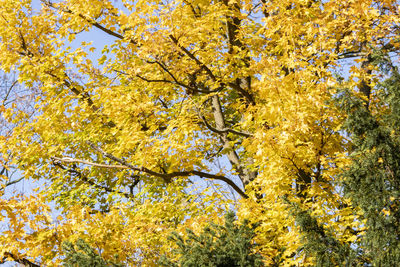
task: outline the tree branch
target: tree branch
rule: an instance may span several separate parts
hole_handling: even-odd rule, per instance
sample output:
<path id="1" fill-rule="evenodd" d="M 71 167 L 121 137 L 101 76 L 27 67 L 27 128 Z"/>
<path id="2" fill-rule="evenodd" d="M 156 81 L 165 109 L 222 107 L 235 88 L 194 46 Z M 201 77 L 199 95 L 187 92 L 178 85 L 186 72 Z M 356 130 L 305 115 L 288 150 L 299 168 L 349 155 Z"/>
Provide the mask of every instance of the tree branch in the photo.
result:
<path id="1" fill-rule="evenodd" d="M 190 92 L 209 93 L 215 92 L 219 91 L 219 89 L 210 91 L 201 90 L 196 86 L 187 85 L 183 83 L 178 81 L 177 79 L 164 64 L 156 60 L 154 61 L 146 61 L 147 63 L 152 64 L 156 64 L 160 66 L 163 70 L 164 71 L 172 78 L 175 83 L 176 84 L 181 86 L 185 88 Z"/>
<path id="2" fill-rule="evenodd" d="M 166 66 L 157 60 L 153 61 L 151 61 L 147 60 L 146 62 L 150 64 L 156 64 L 160 66 L 174 81 L 176 83 L 184 87 L 188 87 L 188 86 L 183 84 L 178 81 L 174 75 L 170 72 Z"/>
<path id="3" fill-rule="evenodd" d="M 234 134 L 246 137 L 252 137 L 252 134 L 235 130 L 230 128 L 226 128 L 218 129 L 209 124 L 203 115 L 198 110 L 198 114 L 201 119 L 208 129 L 216 133 L 220 134 L 224 134 L 229 132 Z"/>
<path id="4" fill-rule="evenodd" d="M 87 103 L 90 108 L 92 108 L 93 111 L 97 111 L 98 109 L 98 107 L 96 106 L 88 93 L 80 90 L 75 87 L 77 86 L 73 86 L 68 80 L 64 79 L 63 81 L 65 86 L 66 86 L 75 94 L 82 97 Z"/>
<path id="5" fill-rule="evenodd" d="M 175 84 L 187 89 L 187 92 L 192 92 L 208 94 L 218 92 L 223 88 L 223 85 L 216 89 L 212 90 L 202 90 L 198 88 L 201 87 L 196 84 L 193 86 L 184 84 L 184 83 L 178 81 L 174 75 L 165 67 L 165 65 L 158 61 L 146 61 L 147 63 L 152 64 L 157 64 L 174 80 L 160 79 L 149 79 L 140 75 L 136 74 L 135 76 L 140 79 L 149 83 L 153 82 L 156 83 L 162 83 L 162 82 L 166 83 Z M 129 74 L 123 71 L 115 69 L 112 70 L 116 72 L 125 75 L 129 75 Z M 163 103 L 164 107 L 166 106 Z"/>
<path id="6" fill-rule="evenodd" d="M 359 57 L 365 56 L 365 53 L 363 53 L 360 51 L 348 51 L 350 52 L 345 52 L 341 54 L 340 54 L 336 57 L 339 59 L 345 59 Z"/>
<path id="7" fill-rule="evenodd" d="M 144 81 L 151 83 L 151 82 L 158 83 L 158 82 L 165 83 L 175 84 L 175 82 L 165 79 L 149 79 L 137 74 L 136 77 L 137 77 Z"/>
<path id="8" fill-rule="evenodd" d="M 57 162 L 76 163 L 80 163 L 93 166 L 104 168 L 110 168 L 125 169 L 129 169 L 129 167 L 120 165 L 111 165 L 96 163 L 80 159 L 77 159 L 69 157 L 65 157 L 61 158 L 57 157 L 51 157 L 51 159 L 55 161 L 57 164 Z"/>
<path id="9" fill-rule="evenodd" d="M 0 188 L 0 190 L 5 189 L 5 187 L 7 187 L 17 183 L 23 180 L 24 178 L 23 176 L 13 181 L 10 181 L 10 180 L 6 183 L 5 183 L 3 188 Z M 7 168 L 6 167 L 2 167 L 4 168 L 0 171 L 0 175 L 4 175 L 5 176 L 9 179 L 11 178 L 9 177 L 8 176 Z M 6 173 L 5 175 L 3 174 Z"/>
<path id="10" fill-rule="evenodd" d="M 236 90 L 243 96 L 253 105 L 255 105 L 256 104 L 254 99 L 252 95 L 241 87 L 241 86 L 235 83 L 231 82 L 227 84 L 232 87 L 232 88 Z"/>
<path id="11" fill-rule="evenodd" d="M 91 142 L 87 143 L 96 151 L 100 152 L 104 156 L 115 161 L 128 168 L 139 172 L 143 172 L 153 176 L 163 178 L 166 182 L 170 182 L 172 178 L 177 177 L 185 177 L 193 175 L 200 176 L 198 177 L 213 179 L 223 181 L 229 185 L 238 193 L 244 198 L 249 198 L 233 181 L 228 178 L 224 176 L 212 174 L 194 170 L 178 172 L 165 173 L 161 173 L 153 171 L 144 167 L 139 168 L 132 165 L 123 160 L 112 155 L 104 151 L 100 148 L 95 145 Z"/>
<path id="12" fill-rule="evenodd" d="M 0 262 L 0 264 L 2 264 L 6 263 L 7 259 L 10 258 L 15 262 L 21 264 L 25 266 L 32 267 L 40 267 L 40 265 L 34 263 L 24 258 L 19 258 L 17 257 L 13 254 L 9 252 L 5 252 L 4 255 L 3 259 Z"/>
<path id="13" fill-rule="evenodd" d="M 24 178 L 25 177 L 20 177 L 20 178 L 13 181 L 10 181 L 5 184 L 5 187 L 15 184 L 23 180 Z"/>
<path id="14" fill-rule="evenodd" d="M 18 83 L 18 80 L 15 80 L 8 89 L 5 96 L 4 97 L 2 101 L 2 104 L 5 105 L 6 101 L 7 101 L 9 96 L 11 92 L 13 87 Z"/>
<path id="15" fill-rule="evenodd" d="M 189 58 L 193 59 L 200 68 L 203 69 L 214 82 L 216 81 L 216 78 L 210 69 L 203 63 L 197 58 L 194 56 L 195 55 L 181 45 L 180 45 L 178 41 L 173 35 L 169 35 L 170 38 L 176 46 L 180 48 Z"/>
<path id="16" fill-rule="evenodd" d="M 132 198 L 134 194 L 130 194 L 115 190 L 107 186 L 105 186 L 97 184 L 89 179 L 87 176 L 82 174 L 83 173 L 79 171 L 75 168 L 67 168 L 63 166 L 60 162 L 54 162 L 54 165 L 61 168 L 62 169 L 74 174 L 84 182 L 91 185 L 96 188 L 101 189 L 107 192 L 112 193 L 117 193 L 123 195 L 127 198 Z M 71 162 L 69 161 L 68 161 L 66 162 Z M 136 183 L 136 181 L 133 182 Z"/>
<path id="17" fill-rule="evenodd" d="M 69 78 L 67 74 L 65 72 L 64 74 L 66 78 L 65 79 L 61 78 L 54 74 L 49 71 L 45 71 L 46 74 L 49 75 L 57 80 L 57 81 L 62 83 L 67 87 L 76 95 L 82 97 L 87 103 L 90 108 L 92 108 L 93 111 L 97 111 L 99 109 L 98 108 L 94 103 L 89 94 L 83 90 L 80 90 L 69 81 L 66 79 Z"/>
<path id="18" fill-rule="evenodd" d="M 76 14 L 71 10 L 67 8 L 60 9 L 60 8 L 54 6 L 54 5 L 51 1 L 41 0 L 46 6 L 53 8 L 57 10 L 61 10 L 63 12 L 68 13 L 73 15 L 77 15 L 93 26 L 106 33 L 119 39 L 124 39 L 124 37 L 120 34 L 109 29 L 100 24 L 93 19 L 89 18 L 82 14 Z M 132 40 L 130 40 L 131 43 L 136 43 Z"/>

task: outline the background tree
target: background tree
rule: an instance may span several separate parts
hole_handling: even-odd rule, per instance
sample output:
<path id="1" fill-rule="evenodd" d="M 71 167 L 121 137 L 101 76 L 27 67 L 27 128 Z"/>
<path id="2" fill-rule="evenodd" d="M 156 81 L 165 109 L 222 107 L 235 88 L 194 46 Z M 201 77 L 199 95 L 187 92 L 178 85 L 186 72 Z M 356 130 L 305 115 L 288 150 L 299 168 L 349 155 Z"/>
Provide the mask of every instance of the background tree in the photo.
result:
<path id="1" fill-rule="evenodd" d="M 360 235 L 358 243 L 369 263 L 375 266 L 394 266 L 400 259 L 400 211 L 399 206 L 400 184 L 400 156 L 398 152 L 400 148 L 399 130 L 400 106 L 400 74 L 396 65 L 392 62 L 391 55 L 378 50 L 371 57 L 371 68 L 383 74 L 385 78 L 376 84 L 371 91 L 374 97 L 365 98 L 365 93 L 358 95 L 345 91 L 340 98 L 342 107 L 348 114 L 347 118 L 344 124 L 344 128 L 351 137 L 353 144 L 350 155 L 352 163 L 343 175 L 343 186 L 345 193 L 352 201 L 353 205 L 359 207 L 363 212 L 359 219 L 364 225 L 364 234 Z"/>
<path id="2" fill-rule="evenodd" d="M 304 250 L 316 257 L 316 266 L 393 266 L 398 262 L 400 256 L 398 235 L 399 229 L 398 195 L 400 190 L 398 176 L 400 158 L 398 157 L 399 145 L 398 135 L 399 103 L 399 76 L 398 68 L 392 61 L 391 54 L 376 50 L 361 65 L 368 63 L 369 73 L 375 73 L 381 76 L 381 80 L 376 80 L 376 84 L 368 84 L 362 81 L 354 91 L 345 87 L 338 90 L 336 101 L 337 105 L 346 113 L 346 119 L 343 124 L 343 130 L 351 142 L 348 150 L 351 160 L 340 175 L 341 181 L 340 187 L 344 190 L 345 196 L 351 201 L 345 205 L 353 206 L 352 213 L 356 214 L 355 222 L 362 223 L 357 231 L 349 226 L 347 230 L 353 234 L 352 240 L 357 242 L 342 242 L 336 239 L 330 229 L 324 228 L 308 211 L 299 209 L 298 205 L 293 205 L 293 213 L 302 233 L 304 244 Z"/>
<path id="3" fill-rule="evenodd" d="M 64 266 L 73 267 L 73 266 L 86 267 L 91 267 L 89 266 L 95 267 L 118 266 L 124 266 L 111 262 L 107 262 L 92 248 L 91 248 L 84 240 L 80 239 L 76 241 L 75 245 L 70 242 L 66 242 L 62 245 L 65 252 Z"/>
<path id="4" fill-rule="evenodd" d="M 217 266 L 221 267 L 226 266 L 262 266 L 262 257 L 258 254 L 254 254 L 254 249 L 255 245 L 252 240 L 255 234 L 253 228 L 249 227 L 247 221 L 243 221 L 241 225 L 236 225 L 235 220 L 235 216 L 233 212 L 228 212 L 225 216 L 225 225 L 212 224 L 206 227 L 198 236 L 191 230 L 187 228 L 187 238 L 185 241 L 179 234 L 175 233 L 171 237 L 178 247 L 174 252 L 179 255 L 176 263 L 165 257 L 160 260 L 160 265 L 165 266 Z"/>

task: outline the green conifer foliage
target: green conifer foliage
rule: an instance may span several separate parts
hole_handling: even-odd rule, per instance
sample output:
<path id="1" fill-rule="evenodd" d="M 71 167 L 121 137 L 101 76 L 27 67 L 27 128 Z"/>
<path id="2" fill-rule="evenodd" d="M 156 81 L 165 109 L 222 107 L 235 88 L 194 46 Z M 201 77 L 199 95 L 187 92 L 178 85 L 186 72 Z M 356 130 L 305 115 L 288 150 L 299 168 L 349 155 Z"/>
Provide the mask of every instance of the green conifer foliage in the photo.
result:
<path id="1" fill-rule="evenodd" d="M 373 96 L 367 105 L 366 99 L 346 91 L 340 97 L 341 105 L 348 115 L 344 127 L 345 131 L 350 135 L 353 145 L 351 153 L 352 163 L 350 167 L 343 172 L 343 186 L 345 194 L 352 200 L 353 205 L 361 208 L 363 215 L 359 220 L 365 222 L 366 232 L 361 236 L 359 245 L 369 262 L 373 266 L 398 266 L 400 259 L 400 75 L 396 66 L 391 63 L 390 56 L 377 53 L 371 57 L 373 64 L 377 65 L 384 75 L 388 78 L 376 86 Z"/>
<path id="2" fill-rule="evenodd" d="M 63 249 L 65 252 L 66 256 L 64 260 L 64 266 L 69 267 L 112 267 L 110 266 L 116 267 L 120 267 L 124 266 L 112 262 L 108 262 L 103 259 L 100 255 L 96 253 L 94 249 L 82 239 L 78 239 L 75 245 L 70 242 L 63 242 Z"/>
<path id="3" fill-rule="evenodd" d="M 344 193 L 345 197 L 349 198 L 354 211 L 360 209 L 363 213 L 356 218 L 365 230 L 350 228 L 346 229 L 358 237 L 355 241 L 342 242 L 337 239 L 334 231 L 326 227 L 313 217 L 311 210 L 303 210 L 298 204 L 285 201 L 291 206 L 292 213 L 301 232 L 303 244 L 302 250 L 314 257 L 314 266 L 322 267 L 333 266 L 380 266 L 387 267 L 398 266 L 400 259 L 400 74 L 397 66 L 391 62 L 390 56 L 379 51 L 375 51 L 368 59 L 368 64 L 373 67 L 375 76 L 381 76 L 381 80 L 374 88 L 362 88 L 362 82 L 357 90 L 339 89 L 336 100 L 339 108 L 343 110 L 346 117 L 343 127 L 342 132 L 350 140 L 348 153 L 351 159 L 351 164 L 343 170 L 337 180 L 336 188 Z M 342 203 L 345 208 L 347 203 Z"/>
<path id="4" fill-rule="evenodd" d="M 243 221 L 241 225 L 235 225 L 235 216 L 233 212 L 228 212 L 225 218 L 225 225 L 210 224 L 210 226 L 206 227 L 199 236 L 187 228 L 188 238 L 185 240 L 176 233 L 170 238 L 178 244 L 178 249 L 174 252 L 179 255 L 179 262 L 174 262 L 164 256 L 159 263 L 163 266 L 171 266 L 198 267 L 207 266 L 226 267 L 263 266 L 261 255 L 251 253 L 255 245 L 252 241 L 254 234 L 254 227 L 249 227 L 247 221 Z"/>
<path id="5" fill-rule="evenodd" d="M 299 227 L 302 234 L 302 240 L 304 243 L 303 250 L 308 254 L 314 256 L 315 260 L 314 266 L 319 267 L 348 266 L 358 266 L 362 265 L 362 258 L 357 256 L 357 250 L 351 248 L 349 244 L 341 242 L 335 239 L 333 232 L 328 229 L 325 229 L 308 211 L 302 210 L 299 206 L 294 203 L 289 203 L 292 207 L 292 214 L 296 219 L 296 223 Z"/>

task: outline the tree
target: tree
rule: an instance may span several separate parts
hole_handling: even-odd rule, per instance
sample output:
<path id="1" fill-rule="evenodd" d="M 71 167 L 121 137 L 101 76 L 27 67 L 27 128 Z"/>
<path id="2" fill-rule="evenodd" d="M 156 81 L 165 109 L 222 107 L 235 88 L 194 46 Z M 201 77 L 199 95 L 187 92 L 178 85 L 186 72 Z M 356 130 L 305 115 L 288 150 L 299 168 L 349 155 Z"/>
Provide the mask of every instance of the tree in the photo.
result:
<path id="1" fill-rule="evenodd" d="M 15 125 L 12 132 L 1 139 L 0 151 L 2 159 L 10 159 L 26 179 L 46 181 L 47 188 L 40 188 L 38 194 L 12 208 L 6 199 L 0 216 L 10 219 L 10 235 L 0 235 L 0 255 L 10 260 L 22 258 L 41 264 L 59 264 L 62 256 L 61 242 L 80 239 L 90 240 L 90 246 L 101 248 L 103 260 L 111 260 L 116 253 L 125 265 L 153 265 L 172 243 L 166 237 L 173 231 L 184 234 L 184 229 L 191 228 L 195 232 L 211 221 L 220 221 L 223 212 L 234 204 L 239 216 L 260 223 L 254 238 L 266 264 L 312 264 L 315 258 L 304 250 L 301 229 L 291 211 L 293 205 L 310 214 L 318 226 L 329 230 L 333 238 L 350 246 L 356 242 L 358 229 L 363 227 L 359 215 L 364 208 L 353 206 L 338 188 L 342 188 L 341 168 L 350 164 L 351 141 L 340 130 L 346 115 L 332 103 L 337 86 L 357 88 L 372 100 L 371 86 L 379 77 L 368 61 L 374 50 L 399 53 L 398 4 L 393 0 L 320 1 L 316 0 L 248 1 L 205 1 L 201 0 L 133 1 L 64 0 L 55 2 L 47 0 L 32 3 L 28 0 L 0 0 L 0 65 L 5 72 L 16 70 L 19 82 L 31 92 L 34 113 L 17 111 L 12 107 L 1 107 L 3 117 Z M 350 76 L 343 85 L 335 77 L 342 64 L 352 64 Z M 42 211 L 49 210 L 48 202 L 53 202 L 62 215 L 57 218 L 47 218 Z M 23 209 L 36 198 L 40 200 L 42 209 Z M 91 40 L 95 33 L 110 41 L 105 45 Z M 42 223 L 31 226 L 30 216 L 43 218 Z"/>
<path id="2" fill-rule="evenodd" d="M 316 218 L 311 215 L 309 211 L 302 210 L 298 206 L 294 204 L 292 209 L 293 215 L 296 219 L 296 222 L 300 229 L 303 244 L 302 248 L 305 252 L 307 254 L 314 256 L 315 260 L 313 261 L 314 266 L 322 267 L 329 266 L 361 266 L 365 263 L 360 255 L 362 253 L 358 253 L 357 249 L 351 248 L 349 242 L 343 242 L 335 238 L 335 233 L 332 233 L 332 230 L 323 226 Z"/>
<path id="3" fill-rule="evenodd" d="M 185 241 L 179 234 L 175 233 L 171 236 L 172 240 L 177 244 L 178 248 L 175 252 L 179 258 L 177 264 L 165 257 L 159 262 L 163 266 L 217 266 L 221 267 L 226 266 L 262 266 L 262 258 L 259 254 L 254 254 L 253 249 L 255 245 L 251 242 L 254 236 L 254 229 L 248 226 L 246 220 L 239 226 L 235 225 L 235 214 L 232 212 L 228 212 L 225 217 L 225 225 L 212 224 L 204 228 L 203 232 L 198 236 L 188 228 L 187 231 L 188 237 Z"/>
<path id="4" fill-rule="evenodd" d="M 302 210 L 297 206 L 293 204 L 293 213 L 303 235 L 304 249 L 316 257 L 316 266 L 393 266 L 400 261 L 399 240 L 399 225 L 398 198 L 400 188 L 398 178 L 400 158 L 398 157 L 399 145 L 398 133 L 399 105 L 399 76 L 398 67 L 392 62 L 391 55 L 378 50 L 369 55 L 368 63 L 373 71 L 386 75 L 373 86 L 369 84 L 367 89 L 361 87 L 366 84 L 361 83 L 357 91 L 345 87 L 338 90 L 336 102 L 346 115 L 342 130 L 350 137 L 351 144 L 348 150 L 350 161 L 344 170 L 340 175 L 344 196 L 348 198 L 354 210 L 359 208 L 361 212 L 355 218 L 363 225 L 357 230 L 347 227 L 353 234 L 354 243 L 338 241 L 329 230 L 320 225 L 317 221 L 309 212 Z"/>
<path id="5" fill-rule="evenodd" d="M 84 240 L 80 239 L 76 241 L 76 245 L 70 242 L 66 242 L 63 244 L 63 248 L 66 253 L 66 256 L 64 260 L 64 266 L 69 266 L 92 267 L 97 266 L 95 267 L 118 266 L 122 266 L 115 263 L 110 263 L 101 258 L 101 256 L 95 252 L 93 248 L 91 248 Z"/>
<path id="6" fill-rule="evenodd" d="M 360 207 L 363 212 L 360 218 L 365 225 L 365 234 L 361 236 L 358 244 L 363 250 L 364 255 L 373 266 L 394 266 L 400 261 L 400 214 L 399 205 L 400 183 L 400 157 L 398 152 L 400 148 L 399 130 L 400 106 L 400 75 L 389 54 L 378 50 L 371 57 L 371 63 L 386 75 L 384 80 L 376 84 L 371 92 L 376 96 L 367 98 L 345 91 L 340 98 L 343 109 L 349 114 L 344 124 L 344 128 L 351 136 L 353 143 L 350 156 L 353 162 L 343 174 L 343 187 L 347 196 L 352 200 L 354 206 Z"/>

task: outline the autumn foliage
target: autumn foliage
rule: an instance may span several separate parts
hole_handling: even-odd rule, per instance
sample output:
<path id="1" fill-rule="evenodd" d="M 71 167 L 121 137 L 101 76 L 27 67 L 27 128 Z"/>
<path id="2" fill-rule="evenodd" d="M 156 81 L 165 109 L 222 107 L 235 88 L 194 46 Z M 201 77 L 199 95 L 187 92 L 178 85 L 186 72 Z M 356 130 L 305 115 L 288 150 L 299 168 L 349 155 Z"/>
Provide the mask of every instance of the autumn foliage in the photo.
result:
<path id="1" fill-rule="evenodd" d="M 262 256 L 265 266 L 340 266 L 346 264 L 385 264 L 386 258 L 378 263 L 376 255 L 399 256 L 398 238 L 374 242 L 375 237 L 382 234 L 375 224 L 380 222 L 395 235 L 400 233 L 399 227 L 400 158 L 393 156 L 400 142 L 396 121 L 399 104 L 397 63 L 400 50 L 400 8 L 396 0 L 351 0 L 339 1 L 305 0 L 215 1 L 193 0 L 140 1 L 82 0 L 0 0 L 0 65 L 10 83 L 1 90 L 0 185 L 0 262 L 13 261 L 24 264 L 58 266 L 66 256 L 62 246 L 83 240 L 101 255 L 102 260 L 130 266 L 154 266 L 165 254 L 174 262 L 180 262 L 173 250 L 177 245 L 169 238 L 173 232 L 184 237 L 188 228 L 197 235 L 210 223 L 223 224 L 224 213 L 233 208 L 240 220 L 245 219 L 256 226 L 254 254 Z M 36 182 L 37 188 L 28 194 L 11 192 L 22 181 Z M 385 201 L 380 204 L 368 205 L 372 195 Z M 380 185 L 368 186 L 377 181 L 375 174 L 379 174 Z"/>

